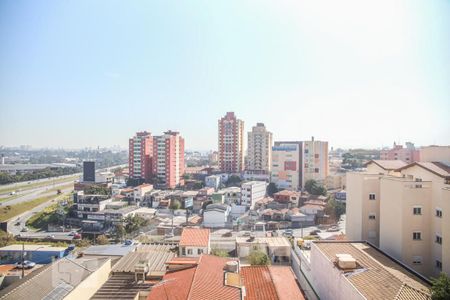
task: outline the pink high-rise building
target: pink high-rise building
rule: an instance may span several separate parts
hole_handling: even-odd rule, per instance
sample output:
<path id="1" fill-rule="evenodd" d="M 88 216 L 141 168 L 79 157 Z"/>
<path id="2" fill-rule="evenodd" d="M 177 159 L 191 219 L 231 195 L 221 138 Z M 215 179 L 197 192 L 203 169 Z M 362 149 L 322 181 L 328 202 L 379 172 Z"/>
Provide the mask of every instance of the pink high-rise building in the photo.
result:
<path id="1" fill-rule="evenodd" d="M 409 163 L 420 161 L 420 151 L 414 147 L 414 144 L 409 142 L 406 143 L 406 147 L 405 149 L 402 145 L 398 145 L 394 142 L 393 148 L 391 149 L 385 150 L 381 150 L 380 155 L 380 159 L 383 160 L 400 160 Z"/>
<path id="2" fill-rule="evenodd" d="M 129 139 L 129 174 L 130 178 L 138 179 L 142 179 L 148 182 L 151 180 L 152 174 L 152 165 L 153 143 L 153 139 L 150 132 L 144 131 L 142 132 L 137 132 L 135 136 Z"/>
<path id="3" fill-rule="evenodd" d="M 168 131 L 162 135 L 153 137 L 153 168 L 152 172 L 154 175 L 156 185 L 158 186 L 172 189 L 184 184 L 184 180 L 183 177 L 185 169 L 184 156 L 184 139 L 180 136 L 178 132 Z"/>
<path id="4" fill-rule="evenodd" d="M 227 173 L 238 173 L 242 171 L 244 167 L 243 142 L 244 122 L 236 118 L 235 114 L 232 112 L 227 112 L 225 116 L 218 121 L 218 158 L 220 170 Z"/>

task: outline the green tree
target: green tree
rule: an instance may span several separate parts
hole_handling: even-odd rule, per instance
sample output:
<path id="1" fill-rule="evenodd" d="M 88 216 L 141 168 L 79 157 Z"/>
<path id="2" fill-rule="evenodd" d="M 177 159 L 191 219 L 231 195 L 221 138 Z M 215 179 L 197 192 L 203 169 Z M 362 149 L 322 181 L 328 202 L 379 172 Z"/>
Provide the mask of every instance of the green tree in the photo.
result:
<path id="1" fill-rule="evenodd" d="M 9 233 L 2 230 L 0 230 L 0 247 L 3 247 L 12 243 L 16 242 L 16 241 L 13 235 L 9 234 Z"/>
<path id="2" fill-rule="evenodd" d="M 109 188 L 97 185 L 93 185 L 84 190 L 85 194 L 96 195 L 111 195 L 111 188 Z"/>
<path id="3" fill-rule="evenodd" d="M 240 177 L 235 175 L 231 175 L 228 179 L 226 184 L 228 187 L 233 186 L 240 186 L 241 182 L 242 181 Z"/>
<path id="4" fill-rule="evenodd" d="M 123 225 L 121 224 L 117 224 L 115 227 L 115 234 L 117 239 L 122 240 L 126 233 L 126 231 Z"/>
<path id="5" fill-rule="evenodd" d="M 268 196 L 273 197 L 273 194 L 277 193 L 279 190 L 276 185 L 276 184 L 272 182 L 267 185 L 266 192 Z"/>
<path id="6" fill-rule="evenodd" d="M 197 181 L 199 182 L 195 182 L 193 186 L 193 189 L 196 190 L 202 189 L 204 187 L 204 183 L 201 181 Z"/>
<path id="7" fill-rule="evenodd" d="M 325 209 L 327 214 L 330 215 L 334 216 L 336 220 L 339 220 L 340 216 L 346 212 L 346 205 L 343 203 L 335 200 L 334 197 L 333 198 L 329 200 Z"/>
<path id="8" fill-rule="evenodd" d="M 249 258 L 248 256 L 251 265 L 270 265 L 270 260 L 268 256 L 268 255 L 261 251 L 257 250 L 250 252 Z"/>
<path id="9" fill-rule="evenodd" d="M 109 239 L 104 235 L 98 235 L 96 239 L 96 243 L 99 245 L 105 245 L 109 244 Z"/>
<path id="10" fill-rule="evenodd" d="M 229 253 L 227 251 L 218 249 L 212 249 L 211 252 L 211 254 L 216 256 L 223 257 L 229 257 Z"/>
<path id="11" fill-rule="evenodd" d="M 313 188 L 314 187 L 317 185 L 317 181 L 313 179 L 312 179 L 305 181 L 305 188 L 308 193 L 312 194 Z"/>
<path id="12" fill-rule="evenodd" d="M 432 281 L 432 286 L 430 290 L 432 300 L 446 300 L 450 299 L 450 279 L 446 274 L 442 272 L 439 276 L 438 278 L 433 278 Z"/>

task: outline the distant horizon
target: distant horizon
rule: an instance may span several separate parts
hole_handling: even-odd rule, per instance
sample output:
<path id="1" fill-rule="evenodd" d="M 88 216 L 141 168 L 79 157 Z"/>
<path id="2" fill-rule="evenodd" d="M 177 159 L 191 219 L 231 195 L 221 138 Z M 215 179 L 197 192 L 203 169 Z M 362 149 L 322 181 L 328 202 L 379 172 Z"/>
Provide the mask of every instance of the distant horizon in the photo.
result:
<path id="1" fill-rule="evenodd" d="M 376 148 L 389 147 L 395 142 L 413 141 L 416 145 L 450 144 L 450 38 L 450 1 L 418 1 L 412 0 L 364 2 L 355 0 L 329 2 L 300 0 L 296 1 L 192 1 L 173 4 L 167 1 L 37 1 L 0 1 L 0 144 L 11 145 L 31 144 L 40 147 L 80 148 L 119 144 L 126 147 L 129 139 L 135 132 L 147 129 L 156 136 L 169 129 L 178 131 L 185 139 L 187 149 L 217 149 L 217 121 L 229 111 L 245 122 L 245 133 L 261 121 L 274 135 L 274 140 L 306 140 L 313 136 L 318 140 L 325 140 L 335 148 Z"/>

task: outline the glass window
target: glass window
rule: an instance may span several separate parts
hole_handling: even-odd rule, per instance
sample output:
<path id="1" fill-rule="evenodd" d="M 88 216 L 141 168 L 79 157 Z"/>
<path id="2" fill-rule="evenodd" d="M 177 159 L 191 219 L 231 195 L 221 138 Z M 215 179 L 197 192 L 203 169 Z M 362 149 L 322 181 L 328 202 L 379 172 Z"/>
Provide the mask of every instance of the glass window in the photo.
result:
<path id="1" fill-rule="evenodd" d="M 422 213 L 421 209 L 423 208 L 420 207 L 414 207 L 413 210 L 413 214 L 416 215 L 421 215 Z"/>
<path id="2" fill-rule="evenodd" d="M 375 200 L 376 198 L 375 193 L 370 193 L 369 196 L 369 200 Z"/>
<path id="3" fill-rule="evenodd" d="M 413 232 L 413 240 L 421 240 L 421 232 Z"/>

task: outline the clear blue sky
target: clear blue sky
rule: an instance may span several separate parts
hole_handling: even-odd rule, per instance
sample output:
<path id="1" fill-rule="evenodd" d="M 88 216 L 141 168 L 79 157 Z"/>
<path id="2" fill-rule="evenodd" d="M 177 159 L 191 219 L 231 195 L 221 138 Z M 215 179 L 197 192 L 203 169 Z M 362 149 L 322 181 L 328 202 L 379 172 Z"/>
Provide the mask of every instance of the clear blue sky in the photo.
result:
<path id="1" fill-rule="evenodd" d="M 241 1 L 120 1 L 104 0 L 74 1 L 0 0 L 0 145 L 30 144 L 34 146 L 71 147 L 126 145 L 129 136 L 140 130 L 148 130 L 156 134 L 168 129 L 177 130 L 185 137 L 187 149 L 215 149 L 217 145 L 217 120 L 227 111 L 233 111 L 244 121 L 246 132 L 257 122 L 264 122 L 276 140 L 302 140 L 314 135 L 318 139 L 327 140 L 335 147 L 379 147 L 412 140 L 418 145 L 450 144 L 450 1 Z"/>

